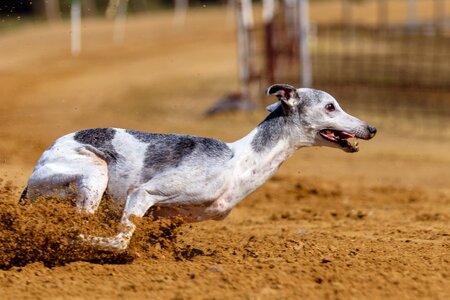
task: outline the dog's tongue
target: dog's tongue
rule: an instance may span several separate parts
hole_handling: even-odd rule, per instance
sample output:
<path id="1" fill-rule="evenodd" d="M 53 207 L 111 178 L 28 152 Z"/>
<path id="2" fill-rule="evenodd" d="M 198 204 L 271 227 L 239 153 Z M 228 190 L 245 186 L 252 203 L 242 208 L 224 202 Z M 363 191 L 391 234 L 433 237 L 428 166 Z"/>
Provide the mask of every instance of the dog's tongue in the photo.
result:
<path id="1" fill-rule="evenodd" d="M 354 135 L 344 131 L 341 131 L 339 134 L 341 138 L 350 138 L 354 137 Z"/>

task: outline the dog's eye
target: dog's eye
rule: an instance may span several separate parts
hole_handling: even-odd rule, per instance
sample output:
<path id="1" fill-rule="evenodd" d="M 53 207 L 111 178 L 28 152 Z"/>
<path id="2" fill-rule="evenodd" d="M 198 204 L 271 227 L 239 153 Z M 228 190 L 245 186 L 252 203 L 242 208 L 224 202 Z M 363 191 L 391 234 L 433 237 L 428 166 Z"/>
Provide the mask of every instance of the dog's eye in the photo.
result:
<path id="1" fill-rule="evenodd" d="M 330 103 L 325 106 L 325 107 L 327 111 L 331 112 L 335 110 L 335 106 L 331 103 Z"/>

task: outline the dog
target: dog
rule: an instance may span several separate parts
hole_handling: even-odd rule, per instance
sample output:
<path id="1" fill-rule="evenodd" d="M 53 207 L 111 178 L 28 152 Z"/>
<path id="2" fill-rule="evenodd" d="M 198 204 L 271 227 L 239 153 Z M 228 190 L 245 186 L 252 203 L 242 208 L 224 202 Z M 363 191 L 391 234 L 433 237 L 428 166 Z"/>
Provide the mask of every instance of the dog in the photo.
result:
<path id="1" fill-rule="evenodd" d="M 130 216 L 143 217 L 150 208 L 158 208 L 153 213 L 158 217 L 179 217 L 186 222 L 196 222 L 206 220 L 223 220 L 234 206 L 269 179 L 284 161 L 300 148 L 312 146 L 324 146 L 338 148 L 350 153 L 358 151 L 358 145 L 349 141 L 350 138 L 371 139 L 376 135 L 376 128 L 344 112 L 335 99 L 327 93 L 319 90 L 303 88 L 297 89 L 289 84 L 274 84 L 266 92 L 279 98 L 277 102 L 267 107 L 269 114 L 260 124 L 247 135 L 235 142 L 227 143 L 215 139 L 186 135 L 149 133 L 132 130 L 113 128 L 101 128 L 81 130 L 61 137 L 42 154 L 35 167 L 22 196 L 28 198 L 31 202 L 40 197 L 57 197 L 63 199 L 76 199 L 76 206 L 80 211 L 92 214 L 96 211 L 105 192 L 116 202 L 125 205 L 121 219 L 122 229 L 113 237 L 80 236 L 84 239 L 104 250 L 125 250 L 137 226 L 131 221 Z"/>

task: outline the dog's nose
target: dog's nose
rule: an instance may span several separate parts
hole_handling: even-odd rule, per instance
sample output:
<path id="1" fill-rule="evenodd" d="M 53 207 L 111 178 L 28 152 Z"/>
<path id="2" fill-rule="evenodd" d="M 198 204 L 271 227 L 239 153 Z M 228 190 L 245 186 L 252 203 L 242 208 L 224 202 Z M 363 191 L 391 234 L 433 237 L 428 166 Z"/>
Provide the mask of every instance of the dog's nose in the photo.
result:
<path id="1" fill-rule="evenodd" d="M 370 134 L 370 138 L 373 138 L 377 132 L 377 129 L 374 127 L 370 125 L 368 125 L 368 130 Z"/>

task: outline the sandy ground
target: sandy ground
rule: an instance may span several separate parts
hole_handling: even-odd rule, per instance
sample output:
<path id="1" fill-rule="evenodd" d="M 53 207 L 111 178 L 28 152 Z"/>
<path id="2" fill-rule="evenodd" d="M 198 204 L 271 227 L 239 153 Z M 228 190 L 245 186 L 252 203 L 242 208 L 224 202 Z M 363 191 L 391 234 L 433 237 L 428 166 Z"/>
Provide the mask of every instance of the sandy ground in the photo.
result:
<path id="1" fill-rule="evenodd" d="M 190 12 L 185 29 L 174 29 L 170 14 L 140 16 L 129 20 L 125 45 L 113 46 L 111 40 L 112 24 L 103 20 L 92 20 L 83 24 L 83 53 L 75 58 L 69 55 L 69 24 L 36 25 L 2 33 L 0 37 L 0 102 L 0 225 L 0 292 L 2 299 L 51 298 L 78 298 L 237 299 L 362 299 L 449 299 L 450 292 L 450 140 L 437 137 L 416 136 L 413 130 L 399 132 L 382 117 L 366 112 L 357 115 L 378 127 L 380 133 L 373 141 L 361 143 L 361 151 L 355 155 L 332 149 L 302 149 L 284 164 L 275 177 L 236 207 L 225 221 L 182 225 L 143 221 L 129 251 L 114 256 L 72 245 L 69 239 L 81 231 L 114 232 L 111 214 L 95 217 L 81 216 L 65 203 L 40 204 L 32 207 L 17 207 L 16 201 L 42 151 L 62 134 L 88 127 L 124 127 L 156 132 L 171 132 L 210 136 L 231 141 L 243 136 L 261 121 L 266 112 L 260 111 L 248 115 L 233 114 L 204 119 L 202 112 L 224 94 L 237 87 L 236 53 L 233 27 L 225 12 L 214 9 L 201 9 Z"/>

